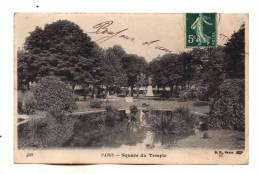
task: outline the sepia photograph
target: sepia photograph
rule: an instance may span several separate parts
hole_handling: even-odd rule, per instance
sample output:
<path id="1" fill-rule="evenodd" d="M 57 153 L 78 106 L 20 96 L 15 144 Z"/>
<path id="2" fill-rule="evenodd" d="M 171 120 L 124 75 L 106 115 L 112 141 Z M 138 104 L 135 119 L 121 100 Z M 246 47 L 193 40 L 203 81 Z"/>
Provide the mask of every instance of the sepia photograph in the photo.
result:
<path id="1" fill-rule="evenodd" d="M 128 164 L 248 164 L 248 21 L 248 14 L 238 13 L 78 13 L 14 13 L 14 146 L 14 163 L 41 163 L 82 164 L 105 163 Z"/>

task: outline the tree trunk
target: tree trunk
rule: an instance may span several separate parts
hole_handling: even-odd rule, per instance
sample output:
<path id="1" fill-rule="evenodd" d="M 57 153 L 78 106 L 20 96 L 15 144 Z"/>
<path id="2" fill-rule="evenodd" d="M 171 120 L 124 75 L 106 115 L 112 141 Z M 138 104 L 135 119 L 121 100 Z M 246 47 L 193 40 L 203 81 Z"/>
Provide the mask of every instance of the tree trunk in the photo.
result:
<path id="1" fill-rule="evenodd" d="M 74 91 L 76 84 L 73 83 L 72 86 L 72 90 Z"/>
<path id="2" fill-rule="evenodd" d="M 97 90 L 97 96 L 100 96 L 100 88 L 97 88 L 96 92 Z"/>
<path id="3" fill-rule="evenodd" d="M 110 87 L 106 86 L 105 93 L 105 97 L 106 99 L 109 94 L 109 88 Z"/>
<path id="4" fill-rule="evenodd" d="M 72 91 L 74 95 L 74 93 L 76 84 L 72 84 Z"/>
<path id="5" fill-rule="evenodd" d="M 175 88 L 175 92 L 176 96 L 177 96 L 179 88 L 179 84 L 177 80 Z"/>
<path id="6" fill-rule="evenodd" d="M 132 98 L 134 93 L 133 88 L 134 88 L 132 84 L 131 87 L 131 96 Z"/>
<path id="7" fill-rule="evenodd" d="M 170 88 L 170 96 L 173 97 L 173 85 L 171 83 Z"/>
<path id="8" fill-rule="evenodd" d="M 158 95 L 159 91 L 160 86 L 158 84 L 157 86 L 157 93 Z"/>
<path id="9" fill-rule="evenodd" d="M 94 84 L 93 87 L 92 93 L 93 99 L 96 99 L 96 86 Z"/>
<path id="10" fill-rule="evenodd" d="M 30 83 L 29 81 L 26 85 L 27 90 L 31 89 L 30 88 Z"/>

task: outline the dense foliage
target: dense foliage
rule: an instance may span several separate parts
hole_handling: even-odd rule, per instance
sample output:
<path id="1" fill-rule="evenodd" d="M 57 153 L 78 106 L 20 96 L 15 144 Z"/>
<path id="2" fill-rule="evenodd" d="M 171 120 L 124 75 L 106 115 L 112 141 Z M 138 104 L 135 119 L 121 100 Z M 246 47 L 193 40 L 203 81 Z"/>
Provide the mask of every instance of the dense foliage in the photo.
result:
<path id="1" fill-rule="evenodd" d="M 229 79 L 230 78 L 244 78 L 245 74 L 245 49 L 245 28 L 244 24 L 243 24 L 238 31 L 233 33 L 233 34 L 226 44 L 224 50 L 226 54 L 225 55 L 225 71 Z"/>
<path id="2" fill-rule="evenodd" d="M 41 111 L 45 111 L 53 115 L 54 116 L 59 116 L 67 112 L 72 112 L 76 107 L 75 99 L 73 93 L 72 89 L 71 89 L 64 83 L 58 79 L 53 77 L 45 77 L 47 78 L 42 78 L 33 89 L 33 93 L 36 101 L 36 108 Z"/>
<path id="3" fill-rule="evenodd" d="M 83 32 L 78 25 L 66 20 L 60 20 L 51 24 L 47 24 L 43 29 L 38 27 L 36 27 L 34 31 L 28 36 L 24 45 L 24 50 L 20 51 L 18 55 L 18 88 L 23 89 L 29 88 L 29 83 L 37 81 L 42 77 L 53 75 L 60 76 L 65 81 L 69 83 L 74 86 L 81 80 L 89 79 L 92 77 L 90 71 L 93 64 L 93 60 L 89 57 L 93 55 L 93 50 L 95 46 L 88 35 Z"/>
<path id="4" fill-rule="evenodd" d="M 47 117 L 37 118 L 33 118 L 28 122 L 19 126 L 18 129 L 18 139 L 19 137 L 18 146 L 19 148 L 34 147 L 40 148 L 51 147 L 60 147 L 70 139 L 74 132 L 74 126 L 77 121 L 75 118 L 64 117 L 63 119 L 59 121 L 54 118 L 55 117 L 49 116 L 45 116 Z"/>
<path id="5" fill-rule="evenodd" d="M 100 86 L 106 86 L 107 91 L 114 92 L 119 92 L 120 87 L 128 87 L 141 86 L 140 82 L 145 82 L 145 73 L 147 64 L 144 58 L 136 55 L 128 55 L 121 46 L 116 45 L 110 48 L 104 49 L 100 48 L 95 42 L 92 42 L 90 38 L 79 26 L 72 22 L 65 20 L 59 20 L 57 21 L 46 25 L 42 28 L 38 27 L 27 37 L 24 45 L 24 49 L 18 51 L 18 88 L 22 90 L 27 90 L 30 88 L 30 84 L 39 80 L 43 77 L 52 75 L 57 76 L 64 82 L 70 85 L 74 89 L 76 85 L 81 85 L 82 87 L 87 89 L 91 86 L 92 97 L 96 97 L 100 92 Z"/>
<path id="6" fill-rule="evenodd" d="M 24 45 L 24 49 L 18 51 L 18 89 L 27 90 L 32 82 L 36 82 L 43 77 L 52 75 L 59 76 L 61 80 L 71 85 L 73 90 L 76 85 L 80 85 L 84 88 L 91 89 L 92 96 L 95 98 L 100 92 L 101 86 L 106 86 L 106 92 L 119 93 L 122 87 L 130 87 L 132 97 L 135 86 L 138 94 L 139 88 L 148 84 L 147 78 L 152 77 L 152 85 L 165 90 L 166 86 L 170 88 L 170 92 L 163 92 L 169 97 L 179 97 L 180 92 L 187 89 L 198 86 L 203 86 L 207 88 L 204 92 L 199 94 L 199 98 L 206 101 L 212 95 L 223 80 L 227 78 L 244 78 L 244 58 L 245 54 L 244 43 L 244 25 L 236 32 L 231 37 L 224 46 L 220 46 L 216 48 L 197 48 L 177 54 L 169 53 L 158 57 L 152 60 L 148 65 L 144 58 L 133 54 L 127 54 L 123 48 L 118 45 L 105 49 L 101 48 L 94 42 L 90 38 L 79 26 L 72 22 L 65 20 L 60 20 L 46 25 L 42 28 L 38 27 L 28 36 Z"/>
<path id="7" fill-rule="evenodd" d="M 18 113 L 21 114 L 28 114 L 26 115 L 34 114 L 36 110 L 36 103 L 33 93 L 29 91 L 25 91 L 27 92 L 21 93 L 18 95 Z"/>
<path id="8" fill-rule="evenodd" d="M 163 134 L 169 134 L 177 137 L 193 133 L 193 125 L 195 120 L 189 108 L 185 107 L 179 107 L 172 111 L 164 111 L 160 110 L 156 111 L 152 111 L 148 119 L 148 121 L 152 126 L 152 127 L 156 132 L 160 132 Z"/>
<path id="9" fill-rule="evenodd" d="M 125 55 L 122 59 L 122 66 L 126 73 L 127 81 L 127 85 L 130 86 L 131 90 L 131 96 L 133 96 L 133 90 L 134 86 L 138 86 L 139 83 L 139 86 L 142 81 L 141 80 L 142 74 L 143 76 L 146 72 L 147 67 L 147 63 L 144 58 L 133 54 L 127 54 L 129 55 Z M 143 83 L 145 83 L 144 81 Z"/>
<path id="10" fill-rule="evenodd" d="M 244 130 L 245 126 L 245 117 L 244 98 L 245 100 L 244 93 L 244 81 L 240 79 L 227 79 L 220 85 L 213 98 L 213 100 L 211 104 L 210 116 L 211 122 L 211 126 L 217 128 L 225 128 L 239 130 Z"/>
<path id="11" fill-rule="evenodd" d="M 239 30 L 240 31 L 235 32 L 227 42 L 224 46 L 219 46 L 216 48 L 195 48 L 189 51 L 177 54 L 172 53 L 163 55 L 158 57 L 150 62 L 149 67 L 149 73 L 152 78 L 153 86 L 157 86 L 159 88 L 163 88 L 170 87 L 170 96 L 177 97 L 181 94 L 182 95 L 191 89 L 189 88 L 196 88 L 197 97 L 201 100 L 207 100 L 214 94 L 218 87 L 225 79 L 230 78 L 237 78 L 244 79 L 244 74 L 245 44 L 244 37 L 245 29 L 243 24 Z"/>
<path id="12" fill-rule="evenodd" d="M 93 99 L 92 101 L 91 99 L 89 104 L 91 108 L 101 108 L 102 102 L 102 101 L 97 99 Z"/>

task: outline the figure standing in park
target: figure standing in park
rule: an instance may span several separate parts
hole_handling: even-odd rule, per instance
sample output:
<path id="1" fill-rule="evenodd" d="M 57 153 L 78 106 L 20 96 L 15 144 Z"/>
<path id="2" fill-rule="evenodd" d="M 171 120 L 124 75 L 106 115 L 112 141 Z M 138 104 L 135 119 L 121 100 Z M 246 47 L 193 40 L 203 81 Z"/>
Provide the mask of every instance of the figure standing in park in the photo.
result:
<path id="1" fill-rule="evenodd" d="M 207 19 L 207 17 L 202 14 L 199 14 L 199 15 L 196 19 L 194 23 L 192 24 L 191 29 L 196 30 L 196 34 L 197 38 L 196 39 L 196 43 L 197 41 L 199 45 L 203 45 L 201 44 L 206 43 L 208 46 L 210 42 L 210 37 L 205 34 L 203 28 L 204 23 L 208 25 L 213 25 L 213 24 L 208 22 Z"/>
<path id="2" fill-rule="evenodd" d="M 130 111 L 129 115 L 128 116 L 128 121 L 127 128 L 128 132 L 135 132 L 137 129 L 137 117 L 136 119 L 138 111 L 138 110 L 136 106 L 135 105 L 131 105 L 129 109 Z"/>
<path id="3" fill-rule="evenodd" d="M 208 118 L 206 117 L 202 117 L 204 116 L 200 117 L 199 124 L 199 128 L 201 132 L 202 133 L 201 138 L 209 138 L 208 133 Z"/>

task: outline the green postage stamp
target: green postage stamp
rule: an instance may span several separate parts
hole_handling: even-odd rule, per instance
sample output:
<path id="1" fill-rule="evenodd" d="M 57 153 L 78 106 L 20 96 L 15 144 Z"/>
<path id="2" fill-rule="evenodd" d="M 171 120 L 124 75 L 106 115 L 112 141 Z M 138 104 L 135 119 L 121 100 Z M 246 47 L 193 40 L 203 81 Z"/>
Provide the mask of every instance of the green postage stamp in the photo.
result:
<path id="1" fill-rule="evenodd" d="M 216 36 L 216 13 L 187 13 L 186 16 L 186 47 L 216 47 L 216 41 L 217 43 Z"/>

